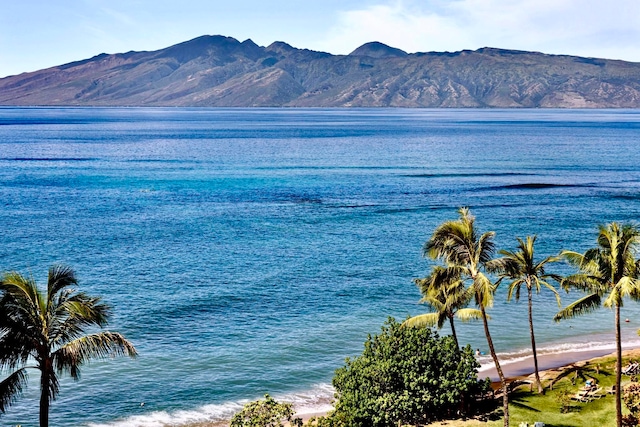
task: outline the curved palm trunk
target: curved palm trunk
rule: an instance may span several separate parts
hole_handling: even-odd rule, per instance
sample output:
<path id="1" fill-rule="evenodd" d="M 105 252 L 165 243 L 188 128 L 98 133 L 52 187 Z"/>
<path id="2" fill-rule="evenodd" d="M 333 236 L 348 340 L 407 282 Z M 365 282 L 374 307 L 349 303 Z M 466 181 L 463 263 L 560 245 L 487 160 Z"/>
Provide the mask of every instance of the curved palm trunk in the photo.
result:
<path id="1" fill-rule="evenodd" d="M 621 393 L 621 389 L 620 388 L 621 384 L 622 356 L 621 341 L 620 330 L 620 306 L 616 304 L 615 311 L 615 316 L 616 344 L 616 388 L 615 392 L 616 408 L 616 417 L 617 427 L 621 427 L 622 425 Z"/>
<path id="2" fill-rule="evenodd" d="M 505 427 L 509 427 L 508 397 L 507 383 L 497 357 L 490 334 L 488 324 L 487 318 L 484 306 L 480 304 L 480 308 L 486 337 L 489 349 L 497 371 L 500 379 L 503 393 L 503 407 L 504 415 L 503 419 Z M 481 300 L 478 296 L 477 300 L 480 301 Z"/>
<path id="3" fill-rule="evenodd" d="M 530 286 L 528 286 L 528 311 L 530 332 L 532 349 L 534 364 L 535 379 L 539 394 L 544 392 L 540 378 L 538 365 L 537 354 L 535 339 L 533 322 L 532 311 L 532 291 Z"/>
<path id="4" fill-rule="evenodd" d="M 460 348 L 455 329 L 453 316 L 449 316 L 449 318 L 452 334 L 453 337 L 455 342 L 457 351 L 459 352 L 460 350 Z"/>

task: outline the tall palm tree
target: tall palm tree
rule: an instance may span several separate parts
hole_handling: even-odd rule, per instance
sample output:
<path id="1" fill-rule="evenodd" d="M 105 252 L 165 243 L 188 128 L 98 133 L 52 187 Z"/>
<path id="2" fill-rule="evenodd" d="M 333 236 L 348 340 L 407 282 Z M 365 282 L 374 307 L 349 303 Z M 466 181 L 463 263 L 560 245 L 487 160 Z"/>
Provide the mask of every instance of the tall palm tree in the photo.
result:
<path id="1" fill-rule="evenodd" d="M 506 380 L 497 357 L 489 329 L 486 308 L 491 307 L 493 303 L 494 295 L 498 283 L 494 284 L 483 272 L 487 263 L 492 259 L 495 249 L 493 241 L 495 232 L 487 232 L 478 236 L 474 223 L 475 219 L 470 213 L 468 208 L 459 208 L 460 219 L 453 221 L 447 221 L 437 227 L 430 239 L 426 242 L 423 248 L 424 255 L 436 259 L 441 259 L 446 263 L 451 275 L 458 274 L 463 281 L 470 281 L 469 292 L 473 295 L 476 304 L 480 310 L 488 346 L 501 382 L 503 392 L 504 426 L 509 427 L 508 397 Z"/>
<path id="2" fill-rule="evenodd" d="M 562 280 L 562 287 L 568 290 L 573 288 L 587 292 L 587 295 L 569 305 L 558 313 L 554 319 L 558 321 L 591 312 L 602 305 L 613 309 L 615 314 L 616 366 L 616 408 L 617 426 L 622 426 L 622 418 L 620 388 L 622 364 L 622 356 L 620 330 L 620 309 L 626 296 L 637 300 L 640 293 L 640 282 L 637 278 L 639 264 L 634 258 L 640 244 L 640 229 L 635 225 L 627 224 L 621 225 L 615 222 L 605 225 L 600 225 L 597 240 L 597 246 L 588 250 L 583 254 L 571 251 L 563 251 L 562 255 L 572 264 L 578 267 L 579 272 Z"/>
<path id="3" fill-rule="evenodd" d="M 4 410 L 22 388 L 26 386 L 28 367 L 40 370 L 40 427 L 48 427 L 50 402 L 55 399 L 59 390 L 59 375 L 69 373 L 73 379 L 79 380 L 81 365 L 91 359 L 123 355 L 134 357 L 138 354 L 133 345 L 118 333 L 104 331 L 83 335 L 87 327 L 104 327 L 108 321 L 110 310 L 98 297 L 91 297 L 73 288 L 78 283 L 73 270 L 64 266 L 54 266 L 49 269 L 46 293 L 41 291 L 31 277 L 25 277 L 16 272 L 7 272 L 0 281 L 0 368 L 15 371 L 0 383 L 0 409 Z"/>
<path id="4" fill-rule="evenodd" d="M 554 293 L 557 303 L 560 308 L 560 299 L 558 291 L 546 280 L 550 279 L 560 282 L 562 278 L 558 275 L 545 273 L 545 265 L 557 261 L 558 257 L 549 256 L 538 262 L 534 258 L 534 246 L 537 236 L 527 236 L 525 241 L 517 237 L 518 249 L 514 252 L 504 250 L 498 251 L 503 257 L 491 261 L 487 267 L 490 271 L 499 273 L 501 277 L 513 280 L 509 286 L 507 298 L 509 302 L 514 296 L 517 302 L 520 297 L 521 289 L 524 285 L 527 289 L 528 305 L 528 316 L 536 383 L 539 394 L 544 391 L 540 380 L 533 322 L 532 295 L 534 288 L 536 293 L 540 293 L 542 286 Z"/>
<path id="5" fill-rule="evenodd" d="M 466 290 L 464 281 L 460 280 L 460 276 L 456 274 L 450 277 L 449 273 L 458 273 L 440 266 L 435 266 L 430 275 L 424 278 L 414 280 L 424 297 L 419 301 L 433 308 L 435 312 L 418 315 L 406 320 L 402 325 L 413 327 L 430 327 L 437 326 L 440 330 L 448 319 L 457 349 L 460 349 L 454 322 L 455 317 L 464 322 L 471 320 L 481 319 L 481 311 L 470 308 L 466 308 L 472 296 Z"/>

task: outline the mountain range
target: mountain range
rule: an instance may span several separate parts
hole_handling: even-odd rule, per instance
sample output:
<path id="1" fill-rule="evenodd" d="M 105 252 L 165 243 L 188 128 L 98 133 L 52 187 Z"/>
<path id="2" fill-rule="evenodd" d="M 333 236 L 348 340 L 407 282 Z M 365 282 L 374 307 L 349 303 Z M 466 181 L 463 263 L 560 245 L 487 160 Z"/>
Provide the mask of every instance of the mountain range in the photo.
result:
<path id="1" fill-rule="evenodd" d="M 367 43 L 347 55 L 337 55 L 293 47 L 285 42 L 275 42 L 264 48 L 250 40 L 242 41 L 223 36 L 203 36 L 161 50 L 98 55 L 88 59 L 0 79 L 0 105 L 81 106 L 302 107 L 413 107 L 580 108 L 640 108 L 640 63 L 491 48 L 453 52 L 408 53 L 378 42 Z"/>

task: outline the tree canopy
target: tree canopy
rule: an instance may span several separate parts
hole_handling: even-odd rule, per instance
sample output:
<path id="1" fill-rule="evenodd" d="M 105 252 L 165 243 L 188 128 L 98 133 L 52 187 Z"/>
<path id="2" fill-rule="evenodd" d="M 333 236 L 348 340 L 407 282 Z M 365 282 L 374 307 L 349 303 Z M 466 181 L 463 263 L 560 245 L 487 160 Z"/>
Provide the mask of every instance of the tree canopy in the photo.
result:
<path id="1" fill-rule="evenodd" d="M 490 384 L 477 381 L 477 369 L 479 365 L 474 356 L 471 347 L 467 346 L 459 351 L 452 337 L 442 337 L 428 328 L 411 328 L 405 327 L 390 317 L 378 335 L 368 337 L 362 355 L 347 359 L 345 365 L 337 370 L 333 379 L 337 399 L 334 416 L 342 420 L 350 427 L 394 427 L 400 423 L 416 425 L 428 423 L 435 420 L 460 416 L 471 410 L 472 397 L 485 390 Z"/>

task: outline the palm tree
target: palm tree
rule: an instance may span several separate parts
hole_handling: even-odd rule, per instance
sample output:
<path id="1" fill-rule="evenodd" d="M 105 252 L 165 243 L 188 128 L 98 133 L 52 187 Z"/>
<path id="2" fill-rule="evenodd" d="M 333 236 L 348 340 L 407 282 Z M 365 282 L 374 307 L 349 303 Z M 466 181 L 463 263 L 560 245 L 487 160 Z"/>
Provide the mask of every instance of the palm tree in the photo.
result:
<path id="1" fill-rule="evenodd" d="M 103 331 L 84 336 L 84 330 L 89 327 L 102 327 L 107 324 L 111 309 L 97 297 L 91 297 L 72 288 L 78 284 L 73 270 L 64 266 L 54 266 L 49 269 L 46 292 L 40 291 L 32 277 L 27 278 L 16 272 L 6 273 L 0 282 L 0 369 L 15 370 L 0 385 L 0 409 L 4 410 L 12 401 L 16 394 L 26 386 L 28 367 L 40 370 L 40 427 L 49 427 L 49 404 L 55 399 L 59 390 L 59 375 L 68 372 L 75 381 L 79 379 L 81 365 L 91 359 L 122 355 L 134 357 L 138 354 L 133 345 L 118 333 Z"/>
<path id="2" fill-rule="evenodd" d="M 617 426 L 622 426 L 622 420 L 620 388 L 622 364 L 622 356 L 620 330 L 620 308 L 625 297 L 637 299 L 640 294 L 640 282 L 637 278 L 639 266 L 634 257 L 640 243 L 640 229 L 635 225 L 628 224 L 620 225 L 614 222 L 607 225 L 600 225 L 597 240 L 597 247 L 589 249 L 583 254 L 571 251 L 563 251 L 562 255 L 572 264 L 579 268 L 579 272 L 563 279 L 561 284 L 564 289 L 576 288 L 589 294 L 574 302 L 556 314 L 554 320 L 558 321 L 591 312 L 602 305 L 614 309 L 615 316 L 616 364 L 616 406 Z"/>
<path id="3" fill-rule="evenodd" d="M 561 277 L 554 274 L 546 274 L 545 267 L 548 263 L 558 261 L 557 257 L 547 257 L 536 263 L 534 256 L 534 246 L 537 236 L 527 236 L 525 241 L 517 237 L 518 250 L 514 252 L 504 250 L 498 251 L 504 257 L 491 261 L 487 267 L 491 271 L 500 273 L 501 277 L 514 280 L 509 286 L 507 300 L 511 300 L 515 293 L 515 300 L 519 300 L 522 286 L 526 286 L 528 299 L 528 317 L 535 373 L 535 379 L 539 394 L 544 392 L 540 379 L 534 331 L 532 309 L 532 295 L 534 288 L 538 294 L 543 286 L 553 292 L 560 308 L 560 298 L 556 289 L 546 281 L 550 278 L 560 283 Z"/>
<path id="4" fill-rule="evenodd" d="M 426 242 L 423 248 L 424 255 L 436 259 L 440 259 L 444 261 L 450 271 L 449 276 L 459 275 L 461 280 L 470 282 L 469 292 L 473 295 L 476 304 L 480 310 L 488 346 L 501 382 L 503 392 L 504 426 L 509 427 L 508 394 L 506 380 L 497 357 L 489 329 L 486 308 L 492 306 L 495 291 L 499 282 L 495 284 L 482 272 L 486 265 L 492 258 L 495 248 L 493 241 L 495 232 L 486 232 L 478 237 L 474 223 L 475 219 L 470 213 L 468 208 L 459 208 L 459 220 L 445 222 L 437 227 L 430 239 Z"/>
<path id="5" fill-rule="evenodd" d="M 435 266 L 430 275 L 425 278 L 414 280 L 424 297 L 419 301 L 430 306 L 435 312 L 418 315 L 406 320 L 402 325 L 413 327 L 430 327 L 437 326 L 440 330 L 448 319 L 456 346 L 459 350 L 459 344 L 454 323 L 455 316 L 462 321 L 476 320 L 481 318 L 481 311 L 470 308 L 466 308 L 472 296 L 467 291 L 464 283 L 456 273 L 453 277 L 447 274 L 453 271 L 440 266 Z"/>

